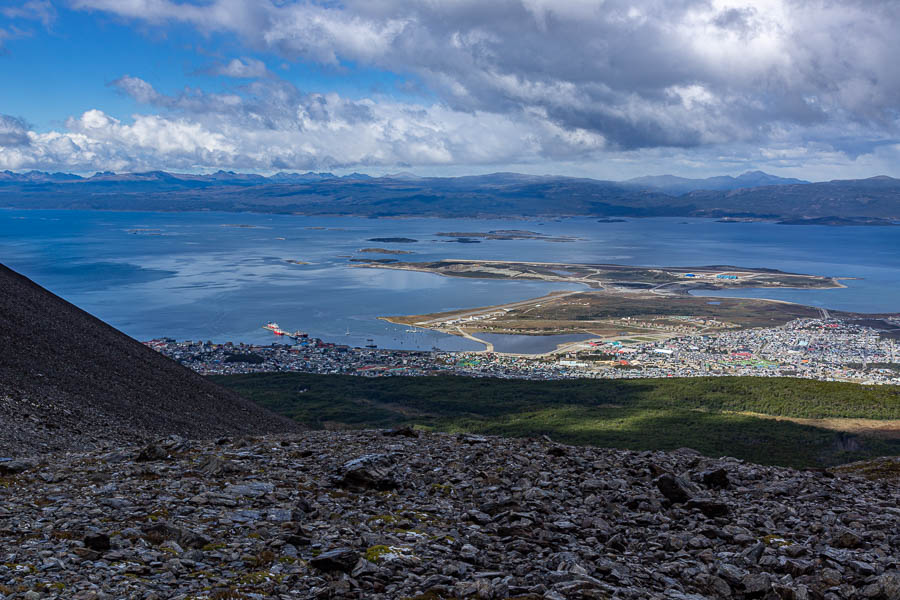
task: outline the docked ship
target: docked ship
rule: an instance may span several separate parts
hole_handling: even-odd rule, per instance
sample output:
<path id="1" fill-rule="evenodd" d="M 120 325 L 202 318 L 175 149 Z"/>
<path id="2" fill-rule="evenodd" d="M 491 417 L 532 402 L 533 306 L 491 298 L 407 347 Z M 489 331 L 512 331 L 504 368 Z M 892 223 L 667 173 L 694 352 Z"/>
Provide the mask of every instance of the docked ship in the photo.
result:
<path id="1" fill-rule="evenodd" d="M 263 326 L 263 328 L 268 330 L 276 335 L 283 336 L 287 333 L 281 329 L 279 325 L 275 322 L 270 322 Z"/>
<path id="2" fill-rule="evenodd" d="M 275 322 L 270 322 L 263 326 L 263 328 L 270 331 L 276 335 L 280 336 L 284 336 L 296 339 L 303 339 L 308 338 L 308 333 L 298 330 L 292 333 L 290 333 L 284 330 Z"/>

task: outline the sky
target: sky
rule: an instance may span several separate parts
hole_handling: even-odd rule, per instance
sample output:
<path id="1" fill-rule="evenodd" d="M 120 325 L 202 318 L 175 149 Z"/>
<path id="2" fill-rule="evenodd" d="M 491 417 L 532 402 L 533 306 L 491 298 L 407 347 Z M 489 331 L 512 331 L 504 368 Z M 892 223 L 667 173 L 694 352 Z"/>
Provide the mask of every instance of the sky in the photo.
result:
<path id="1" fill-rule="evenodd" d="M 900 174 L 900 1 L 888 0 L 165 0 L 0 0 L 0 170 L 209 172 L 221 169 L 266 174 L 281 171 L 385 174 L 400 171 L 443 176 L 510 171 L 619 180 L 653 173 L 702 177 L 760 169 L 776 175 L 824 180 Z"/>

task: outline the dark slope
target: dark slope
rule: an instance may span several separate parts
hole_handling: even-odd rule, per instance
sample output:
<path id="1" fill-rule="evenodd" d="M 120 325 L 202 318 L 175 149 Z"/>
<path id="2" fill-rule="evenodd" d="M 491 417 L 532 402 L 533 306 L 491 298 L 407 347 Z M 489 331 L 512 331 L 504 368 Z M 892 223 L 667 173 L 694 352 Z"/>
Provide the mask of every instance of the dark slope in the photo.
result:
<path id="1" fill-rule="evenodd" d="M 132 442 L 147 436 L 177 434 L 189 438 L 296 430 L 295 425 L 210 382 L 125 335 L 0 264 L 0 457 L 95 446 L 107 441 Z"/>

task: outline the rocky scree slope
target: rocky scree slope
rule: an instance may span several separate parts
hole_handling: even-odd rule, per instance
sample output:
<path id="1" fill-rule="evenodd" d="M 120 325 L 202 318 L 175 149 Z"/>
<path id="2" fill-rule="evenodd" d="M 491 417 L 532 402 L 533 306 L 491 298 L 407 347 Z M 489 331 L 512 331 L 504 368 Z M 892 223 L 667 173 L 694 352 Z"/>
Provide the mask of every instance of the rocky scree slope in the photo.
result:
<path id="1" fill-rule="evenodd" d="M 210 437 L 218 435 L 292 431 L 298 426 L 214 384 L 125 335 L 0 264 L 0 443 L 0 458 L 62 449 L 87 448 L 109 441 L 133 441 L 145 436 L 156 437 L 173 433 L 188 437 Z"/>
<path id="2" fill-rule="evenodd" d="M 54 455 L 0 464 L 0 599 L 50 598 L 221 599 L 267 598 L 464 599 L 621 599 L 698 600 L 713 598 L 784 600 L 900 599 L 900 515 L 897 480 L 872 481 L 849 474 L 764 467 L 731 458 L 708 459 L 692 451 L 638 452 L 558 445 L 548 440 L 499 439 L 470 435 L 428 434 L 402 429 L 389 431 L 325 432 L 199 442 L 174 437 L 117 451 Z"/>

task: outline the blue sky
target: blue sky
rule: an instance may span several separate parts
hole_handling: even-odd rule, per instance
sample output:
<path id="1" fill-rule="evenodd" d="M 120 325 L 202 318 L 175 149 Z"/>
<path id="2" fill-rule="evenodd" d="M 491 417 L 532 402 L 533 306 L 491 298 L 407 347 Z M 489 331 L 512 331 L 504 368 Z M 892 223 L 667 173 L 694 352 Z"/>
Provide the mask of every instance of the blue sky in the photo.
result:
<path id="1" fill-rule="evenodd" d="M 68 9 L 65 4 L 58 3 L 54 6 L 56 17 L 48 28 L 26 20 L 27 34 L 6 42 L 4 55 L 0 57 L 0 81 L 16 83 L 4 87 L 2 112 L 23 117 L 40 132 L 61 127 L 68 117 L 98 107 L 116 118 L 127 118 L 141 108 L 139 104 L 110 84 L 127 73 L 139 76 L 163 93 L 176 93 L 188 86 L 219 92 L 240 85 L 242 80 L 210 74 L 209 69 L 236 56 L 247 57 L 262 61 L 281 77 L 302 89 L 336 92 L 351 98 L 385 94 L 421 102 L 427 90 L 414 91 L 403 86 L 404 77 L 386 70 L 360 67 L 348 61 L 336 66 L 281 59 L 262 53 L 248 52 L 232 35 L 200 34 L 193 28 L 176 24 L 162 28 L 136 25 L 114 16 Z"/>
<path id="2" fill-rule="evenodd" d="M 820 179 L 900 175 L 900 76 L 893 64 L 900 53 L 900 8 L 896 2 L 791 0 L 605 0 L 521 0 L 420 2 L 415 0 L 346 0 L 340 3 L 306 0 L 0 0 L 0 169 L 73 171 L 161 169 L 198 172 L 226 169 L 258 172 L 322 170 L 381 173 L 399 170 L 448 175 L 508 170 L 617 179 L 660 173 L 703 176 L 760 169 L 781 175 Z"/>

